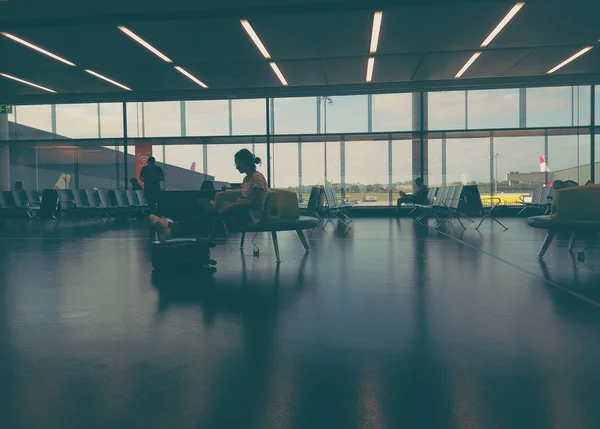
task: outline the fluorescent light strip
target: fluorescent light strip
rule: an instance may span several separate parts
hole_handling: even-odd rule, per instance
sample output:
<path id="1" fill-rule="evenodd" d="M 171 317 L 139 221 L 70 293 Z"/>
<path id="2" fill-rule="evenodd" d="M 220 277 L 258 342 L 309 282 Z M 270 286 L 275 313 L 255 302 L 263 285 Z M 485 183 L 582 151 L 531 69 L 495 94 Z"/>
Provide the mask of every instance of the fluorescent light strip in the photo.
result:
<path id="1" fill-rule="evenodd" d="M 546 74 L 551 74 L 573 61 L 587 52 L 593 48 L 593 46 L 587 46 L 556 66 L 548 71 Z"/>
<path id="2" fill-rule="evenodd" d="M 460 70 L 455 76 L 455 78 L 460 78 L 465 72 L 477 59 L 481 54 L 481 52 L 475 52 Z"/>
<path id="3" fill-rule="evenodd" d="M 374 15 L 373 20 L 373 24 L 371 37 L 370 52 L 373 55 L 377 50 L 378 43 L 381 26 L 382 21 L 382 17 L 383 11 L 377 11 Z"/>
<path id="4" fill-rule="evenodd" d="M 54 59 L 64 63 L 70 66 L 76 66 L 75 64 L 63 58 L 44 49 L 22 39 L 16 36 L 6 32 L 2 32 L 1 34 L 8 38 L 9 38 L 25 46 L 37 51 Z"/>
<path id="5" fill-rule="evenodd" d="M 368 60 L 367 67 L 366 82 L 371 82 L 374 68 L 375 57 L 370 57 Z"/>
<path id="6" fill-rule="evenodd" d="M 480 47 L 484 48 L 488 46 L 491 42 L 510 21 L 519 11 L 525 4 L 525 2 L 519 2 L 514 5 L 511 9 L 501 21 L 481 44 Z"/>
<path id="7" fill-rule="evenodd" d="M 204 88 L 208 88 L 208 86 L 191 74 L 179 66 L 175 66 L 175 69 L 199 85 Z"/>
<path id="8" fill-rule="evenodd" d="M 56 91 L 28 81 L 3 73 L 0 73 L 0 76 L 2 76 L 19 82 L 34 87 L 47 91 L 47 92 L 56 93 Z"/>
<path id="9" fill-rule="evenodd" d="M 172 63 L 173 61 L 157 49 L 136 34 L 127 28 L 123 26 L 118 26 L 119 29 L 131 38 L 137 42 L 151 52 L 166 62 Z"/>
<path id="10" fill-rule="evenodd" d="M 92 75 L 108 82 L 123 89 L 130 91 L 132 91 L 132 89 L 113 80 L 98 73 L 88 69 L 85 69 L 86 72 Z"/>
<path id="11" fill-rule="evenodd" d="M 277 76 L 282 84 L 282 85 L 287 86 L 288 86 L 288 83 L 282 73 L 278 67 L 275 62 L 270 62 L 270 65 L 274 72 Z"/>
<path id="12" fill-rule="evenodd" d="M 240 21 L 245 30 L 252 40 L 264 57 L 266 59 L 270 59 L 271 57 L 269 53 L 255 32 L 250 24 L 246 19 L 240 20 Z"/>

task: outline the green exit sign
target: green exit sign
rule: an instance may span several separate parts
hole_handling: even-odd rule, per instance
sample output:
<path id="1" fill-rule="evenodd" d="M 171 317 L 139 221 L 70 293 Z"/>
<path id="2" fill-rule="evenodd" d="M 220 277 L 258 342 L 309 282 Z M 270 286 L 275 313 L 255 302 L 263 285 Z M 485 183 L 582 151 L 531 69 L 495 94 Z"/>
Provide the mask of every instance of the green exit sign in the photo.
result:
<path id="1" fill-rule="evenodd" d="M 12 112 L 12 105 L 4 105 L 0 104 L 0 114 L 11 114 Z"/>

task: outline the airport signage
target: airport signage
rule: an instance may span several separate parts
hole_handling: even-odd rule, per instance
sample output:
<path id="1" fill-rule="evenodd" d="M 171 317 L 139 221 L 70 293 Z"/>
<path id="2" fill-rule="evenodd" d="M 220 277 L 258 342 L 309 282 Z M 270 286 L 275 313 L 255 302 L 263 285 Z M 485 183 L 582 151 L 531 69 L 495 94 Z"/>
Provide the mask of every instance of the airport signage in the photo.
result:
<path id="1" fill-rule="evenodd" d="M 12 112 L 12 105 L 4 105 L 0 104 L 0 114 L 11 114 Z"/>

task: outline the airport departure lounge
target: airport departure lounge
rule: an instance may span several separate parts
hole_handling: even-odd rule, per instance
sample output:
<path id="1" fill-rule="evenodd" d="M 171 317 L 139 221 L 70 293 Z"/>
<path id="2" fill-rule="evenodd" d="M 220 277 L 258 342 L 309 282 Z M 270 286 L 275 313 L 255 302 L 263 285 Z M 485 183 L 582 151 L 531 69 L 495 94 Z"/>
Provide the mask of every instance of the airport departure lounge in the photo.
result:
<path id="1" fill-rule="evenodd" d="M 8 429 L 246 429 L 457 428 L 594 429 L 600 427 L 600 243 L 600 131 L 600 2 L 591 0 L 171 0 L 79 1 L 0 0 L 0 427 Z"/>

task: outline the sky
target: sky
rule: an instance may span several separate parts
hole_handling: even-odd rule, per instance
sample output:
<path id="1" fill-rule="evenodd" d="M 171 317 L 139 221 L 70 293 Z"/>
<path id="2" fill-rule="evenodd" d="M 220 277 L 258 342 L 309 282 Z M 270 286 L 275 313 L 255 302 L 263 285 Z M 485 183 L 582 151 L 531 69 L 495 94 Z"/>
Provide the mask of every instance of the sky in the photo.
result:
<path id="1" fill-rule="evenodd" d="M 428 130 L 452 130 L 494 128 L 517 128 L 519 124 L 519 89 L 514 89 L 432 92 L 428 94 L 427 123 Z M 339 183 L 341 179 L 342 148 L 345 154 L 345 183 L 388 184 L 390 171 L 389 147 L 387 141 L 346 141 L 343 146 L 338 142 L 304 142 L 301 147 L 302 167 L 302 183 L 306 185 L 323 184 L 326 165 L 328 181 Z M 590 86 L 575 87 L 527 88 L 526 118 L 528 127 L 590 125 Z M 115 138 L 123 136 L 122 108 L 120 103 L 100 104 L 100 125 L 97 104 L 56 105 L 56 125 L 58 134 L 72 138 Z M 181 102 L 127 103 L 128 132 L 131 145 L 135 143 L 135 137 L 145 136 L 155 138 L 153 153 L 159 162 L 163 161 L 162 137 L 182 137 Z M 446 182 L 490 182 L 490 138 L 446 138 Z M 494 137 L 492 153 L 497 153 L 498 180 L 504 180 L 510 171 L 528 172 L 539 170 L 538 156 L 544 154 L 544 136 Z M 333 104 L 321 105 L 321 132 L 334 133 L 368 132 L 368 97 L 364 95 L 331 97 Z M 274 99 L 274 134 L 318 134 L 316 97 Z M 226 99 L 217 101 L 185 101 L 185 135 L 190 136 L 229 136 L 229 103 Z M 412 94 L 385 94 L 372 96 L 372 132 L 411 131 L 412 125 Z M 549 136 L 548 164 L 553 171 L 589 163 L 590 136 Z M 232 135 L 264 135 L 266 131 L 266 108 L 264 99 L 231 101 Z M 273 184 L 278 187 L 299 186 L 299 143 L 277 143 L 272 148 Z M 233 154 L 242 147 L 253 148 L 250 137 L 245 145 L 207 145 L 207 173 L 223 181 L 240 182 L 241 178 L 233 166 Z M 412 140 L 392 141 L 391 173 L 393 183 L 412 179 Z M 202 145 L 165 146 L 166 162 L 187 169 L 195 161 L 199 172 L 203 170 L 204 154 Z M 17 106 L 15 112 L 19 123 L 51 132 L 51 106 L 41 106 Z M 437 184 L 442 182 L 442 139 L 429 139 L 428 144 L 429 184 Z M 266 144 L 256 144 L 255 153 L 265 161 L 260 168 L 266 173 Z M 14 121 L 14 112 L 8 119 Z M 106 147 L 115 147 L 107 141 Z"/>

